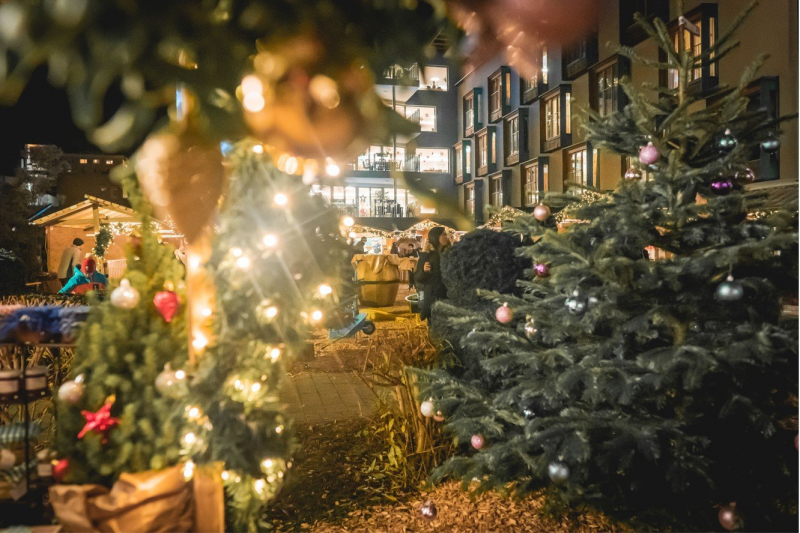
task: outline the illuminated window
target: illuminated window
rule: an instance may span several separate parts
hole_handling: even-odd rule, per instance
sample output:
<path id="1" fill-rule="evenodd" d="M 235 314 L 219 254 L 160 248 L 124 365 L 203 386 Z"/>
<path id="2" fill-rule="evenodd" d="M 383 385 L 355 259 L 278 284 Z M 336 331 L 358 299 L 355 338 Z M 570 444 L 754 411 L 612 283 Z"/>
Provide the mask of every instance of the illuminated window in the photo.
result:
<path id="1" fill-rule="evenodd" d="M 423 75 L 420 81 L 420 89 L 427 90 L 437 90 L 446 91 L 448 88 L 448 69 L 444 66 L 425 66 L 423 70 Z"/>
<path id="2" fill-rule="evenodd" d="M 539 171 L 538 164 L 535 163 L 524 168 L 524 177 L 525 181 L 524 190 L 525 205 L 527 206 L 534 205 L 539 203 Z"/>
<path id="3" fill-rule="evenodd" d="M 548 84 L 548 71 L 549 73 L 548 64 L 548 53 L 546 45 L 542 50 L 542 66 L 541 70 L 542 76 L 542 84 Z"/>
<path id="4" fill-rule="evenodd" d="M 106 160 L 106 164 L 109 165 L 113 165 L 114 163 L 114 161 L 112 160 Z"/>
<path id="5" fill-rule="evenodd" d="M 560 116 L 559 95 L 555 95 L 545 102 L 545 131 L 546 139 L 552 139 L 558 137 L 560 134 Z"/>
<path id="6" fill-rule="evenodd" d="M 585 148 L 582 148 L 568 153 L 567 170 L 567 182 L 587 185 L 587 152 Z M 580 193 L 579 189 L 573 189 L 573 192 Z"/>
<path id="7" fill-rule="evenodd" d="M 465 188 L 465 209 L 468 214 L 473 215 L 475 214 L 475 190 L 474 185 Z"/>
<path id="8" fill-rule="evenodd" d="M 457 145 L 454 150 L 455 156 L 455 173 L 456 177 L 463 177 L 463 158 L 462 147 L 461 145 Z"/>
<path id="9" fill-rule="evenodd" d="M 503 206 L 503 192 L 502 175 L 499 175 L 490 179 L 490 193 L 491 205 L 498 208 Z"/>
<path id="10" fill-rule="evenodd" d="M 94 159 L 93 162 L 95 164 L 99 164 L 99 159 Z"/>
<path id="11" fill-rule="evenodd" d="M 618 81 L 617 64 L 616 62 L 595 73 L 595 82 L 596 98 L 594 104 L 596 111 L 603 117 L 609 115 L 618 110 Z"/>
<path id="12" fill-rule="evenodd" d="M 80 164 L 87 164 L 88 162 L 88 160 L 83 158 L 79 160 Z"/>

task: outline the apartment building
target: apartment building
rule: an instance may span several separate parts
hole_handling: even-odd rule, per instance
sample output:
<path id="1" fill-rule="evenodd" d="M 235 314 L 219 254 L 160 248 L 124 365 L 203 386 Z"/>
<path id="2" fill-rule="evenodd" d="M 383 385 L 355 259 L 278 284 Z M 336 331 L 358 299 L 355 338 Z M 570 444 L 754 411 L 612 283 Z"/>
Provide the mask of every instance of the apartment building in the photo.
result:
<path id="1" fill-rule="evenodd" d="M 646 58 L 659 59 L 659 49 L 634 22 L 634 12 L 668 21 L 670 30 L 677 35 L 678 17 L 682 15 L 699 28 L 699 35 L 686 34 L 686 45 L 697 54 L 711 45 L 747 6 L 750 0 L 685 1 L 683 14 L 678 12 L 678 0 L 599 0 L 603 5 L 595 32 L 568 46 L 545 44 L 541 50 L 541 69 L 532 78 L 522 78 L 498 56 L 466 73 L 458 84 L 458 141 L 452 146 L 453 178 L 459 189 L 460 207 L 478 223 L 483 222 L 486 205 L 532 208 L 546 191 L 563 191 L 568 182 L 578 182 L 604 190 L 614 189 L 631 163 L 622 157 L 599 151 L 584 137 L 585 109 L 592 108 L 602 115 L 622 109 L 626 98 L 618 83 L 620 78 L 627 75 L 637 87 L 645 83 L 667 85 L 676 83 L 674 73 L 637 66 L 618 54 L 619 45 L 630 46 Z M 771 57 L 747 91 L 754 109 L 767 107 L 775 116 L 798 113 L 797 58 L 797 2 L 793 0 L 769 0 L 755 10 L 736 34 L 742 45 L 723 58 L 718 65 L 708 64 L 694 72 L 692 83 L 705 89 L 719 85 L 736 86 L 742 73 L 760 53 Z M 755 150 L 750 164 L 757 177 L 756 187 L 777 179 L 797 181 L 798 157 L 797 121 L 784 124 L 781 149 L 775 154 Z"/>
<path id="2" fill-rule="evenodd" d="M 446 44 L 434 43 L 438 50 L 438 54 L 425 65 L 395 66 L 387 70 L 377 81 L 375 89 L 385 105 L 418 126 L 418 131 L 407 135 L 396 135 L 386 144 L 369 146 L 363 153 L 343 167 L 339 179 L 314 186 L 315 191 L 325 197 L 344 214 L 352 215 L 361 225 L 388 230 L 405 230 L 420 219 L 428 219 L 447 224 L 452 222 L 441 212 L 439 202 L 450 201 L 456 205 L 458 192 L 452 176 L 451 148 L 458 138 L 457 121 L 457 91 L 454 84 L 460 73 L 460 66 L 445 56 Z M 436 200 L 418 197 L 413 184 L 435 191 Z"/>

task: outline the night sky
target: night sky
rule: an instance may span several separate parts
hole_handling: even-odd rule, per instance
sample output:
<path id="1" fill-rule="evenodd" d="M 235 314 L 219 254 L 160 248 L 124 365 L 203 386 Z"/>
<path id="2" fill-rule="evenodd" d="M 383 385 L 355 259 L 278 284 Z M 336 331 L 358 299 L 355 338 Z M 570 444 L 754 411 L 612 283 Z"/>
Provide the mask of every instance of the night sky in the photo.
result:
<path id="1" fill-rule="evenodd" d="M 30 83 L 16 104 L 11 107 L 0 106 L 0 175 L 12 175 L 19 162 L 19 152 L 25 143 L 42 144 L 54 144 L 60 147 L 66 152 L 96 152 L 100 151 L 89 142 L 83 132 L 72 123 L 66 94 L 63 90 L 55 89 L 48 84 L 45 69 L 39 69 L 35 73 Z"/>

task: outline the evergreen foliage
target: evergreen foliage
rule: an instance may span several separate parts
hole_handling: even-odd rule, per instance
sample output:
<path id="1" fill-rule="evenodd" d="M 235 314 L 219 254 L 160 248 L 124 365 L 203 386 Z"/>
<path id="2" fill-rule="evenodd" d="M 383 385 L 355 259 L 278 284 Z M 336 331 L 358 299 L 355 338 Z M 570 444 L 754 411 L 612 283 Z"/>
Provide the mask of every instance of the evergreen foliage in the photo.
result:
<path id="1" fill-rule="evenodd" d="M 277 169 L 268 155 L 252 153 L 250 142 L 242 142 L 228 160 L 232 170 L 229 188 L 221 212 L 211 263 L 217 294 L 217 310 L 213 317 L 217 339 L 201 357 L 187 397 L 183 435 L 191 431 L 198 439 L 183 452 L 198 464 L 222 461 L 226 470 L 224 477 L 229 506 L 227 513 L 230 531 L 252 531 L 266 526 L 260 520 L 266 502 L 280 489 L 295 447 L 290 419 L 283 415 L 278 392 L 279 383 L 285 373 L 283 359 L 303 353 L 311 329 L 335 314 L 344 290 L 339 283 L 343 274 L 350 275 L 348 248 L 340 234 L 338 212 L 296 178 Z M 285 194 L 289 201 L 284 206 L 274 201 L 276 194 Z M 314 319 L 313 311 L 322 311 L 323 318 Z M 333 292 L 319 289 L 325 283 Z M 276 237 L 274 241 L 265 240 L 266 236 Z"/>
<path id="2" fill-rule="evenodd" d="M 125 276 L 140 295 L 139 304 L 133 309 L 116 308 L 109 300 L 90 293 L 91 312 L 81 331 L 77 344 L 73 367 L 69 379 L 84 375 L 84 394 L 77 404 L 71 405 L 58 400 L 56 447 L 59 456 L 69 458 L 69 467 L 64 481 L 68 483 L 99 483 L 109 485 L 123 472 L 141 472 L 177 464 L 181 458 L 176 424 L 172 420 L 177 401 L 156 390 L 155 381 L 168 362 L 174 368 L 182 368 L 186 360 L 187 350 L 184 315 L 180 313 L 169 324 L 157 312 L 153 304 L 154 294 L 164 290 L 166 283 L 174 285 L 182 298 L 183 267 L 174 256 L 170 247 L 160 244 L 151 226 L 151 209 L 142 196 L 131 167 L 118 167 L 114 172 L 121 181 L 131 203 L 142 220 L 141 246 L 128 246 L 126 251 L 127 267 Z M 119 426 L 108 432 L 108 442 L 103 444 L 101 435 L 90 433 L 80 439 L 76 438 L 86 422 L 80 411 L 97 411 L 111 395 L 115 397 L 111 415 L 120 418 Z"/>
<path id="3" fill-rule="evenodd" d="M 434 311 L 450 330 L 449 339 L 461 360 L 478 359 L 479 373 L 455 369 L 423 372 L 420 398 L 432 397 L 463 452 L 441 466 L 433 478 L 458 477 L 476 490 L 509 489 L 525 492 L 546 489 L 552 504 L 585 504 L 646 519 L 661 513 L 700 529 L 716 528 L 718 506 L 736 501 L 745 528 L 752 530 L 796 529 L 798 455 L 795 448 L 798 357 L 797 319 L 781 316 L 781 294 L 797 290 L 797 215 L 779 211 L 763 218 L 749 218 L 737 173 L 744 173 L 751 149 L 775 131 L 779 120 L 762 110 L 748 114 L 744 92 L 764 58 L 745 72 L 737 88 L 718 87 L 711 93 L 688 90 L 691 70 L 720 59 L 736 45 L 728 31 L 698 57 L 676 50 L 664 22 L 638 20 L 668 57 L 663 64 L 641 59 L 630 48 L 621 51 L 646 67 L 678 70 L 678 88 L 650 88 L 654 93 L 640 93 L 625 79 L 620 81 L 631 103 L 611 116 L 590 115 L 587 138 L 600 148 L 631 157 L 648 181 L 624 180 L 613 193 L 576 207 L 573 222 L 561 234 L 531 217 L 519 217 L 504 230 L 538 240 L 520 251 L 522 256 L 551 266 L 549 278 L 521 278 L 522 296 L 488 293 L 496 307 L 507 301 L 515 315 L 509 324 L 500 324 L 492 314 L 439 304 Z M 744 288 L 742 298 L 724 300 L 717 292 L 730 274 Z M 639 149 L 650 140 L 660 150 L 661 158 L 650 166 L 638 162 Z M 731 177 L 735 189 L 728 194 L 715 194 L 712 182 Z M 739 145 L 723 151 L 717 141 L 730 128 Z M 650 260 L 644 250 L 649 246 L 668 252 L 666 259 Z M 479 451 L 469 448 L 470 437 L 481 434 L 487 443 Z M 714 104 L 702 105 L 710 96 L 718 96 Z M 569 197 L 547 197 L 550 204 Z"/>
<path id="4" fill-rule="evenodd" d="M 516 250 L 520 244 L 520 239 L 508 233 L 502 233 L 486 229 L 480 229 L 469 233 L 451 247 L 442 258 L 442 277 L 448 292 L 448 298 L 456 306 L 474 306 L 479 303 L 478 289 L 493 290 L 502 293 L 515 292 L 517 279 L 521 277 L 525 266 L 524 260 L 516 255 Z"/>

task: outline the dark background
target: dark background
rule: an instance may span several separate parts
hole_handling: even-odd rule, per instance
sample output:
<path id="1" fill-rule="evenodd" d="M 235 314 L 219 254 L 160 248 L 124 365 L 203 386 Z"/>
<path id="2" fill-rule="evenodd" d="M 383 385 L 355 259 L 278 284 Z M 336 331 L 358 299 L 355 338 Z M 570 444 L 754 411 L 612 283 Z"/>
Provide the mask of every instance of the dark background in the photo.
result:
<path id="1" fill-rule="evenodd" d="M 91 153 L 101 151 L 89 142 L 83 132 L 72 123 L 66 91 L 51 87 L 47 81 L 46 70 L 40 67 L 35 73 L 17 103 L 9 107 L 0 106 L 0 175 L 12 175 L 19 164 L 20 152 L 24 144 L 53 144 L 59 146 L 64 152 Z"/>

